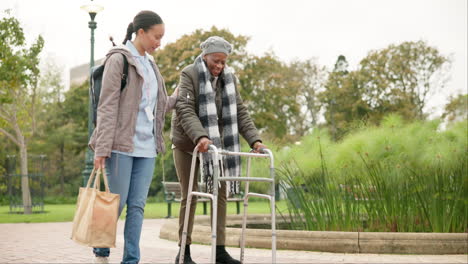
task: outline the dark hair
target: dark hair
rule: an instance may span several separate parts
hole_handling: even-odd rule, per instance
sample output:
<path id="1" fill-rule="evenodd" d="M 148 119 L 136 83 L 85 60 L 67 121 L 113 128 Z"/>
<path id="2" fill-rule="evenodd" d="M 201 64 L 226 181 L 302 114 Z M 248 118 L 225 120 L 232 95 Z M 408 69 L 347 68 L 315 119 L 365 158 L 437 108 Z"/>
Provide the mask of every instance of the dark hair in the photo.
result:
<path id="1" fill-rule="evenodd" d="M 125 44 L 127 40 L 131 40 L 132 39 L 132 35 L 133 33 L 138 31 L 140 28 L 146 31 L 154 25 L 160 24 L 164 24 L 160 16 L 154 12 L 145 10 L 146 11 L 141 11 L 134 17 L 133 22 L 130 23 L 127 28 L 127 32 L 125 37 L 123 41 L 123 44 Z"/>

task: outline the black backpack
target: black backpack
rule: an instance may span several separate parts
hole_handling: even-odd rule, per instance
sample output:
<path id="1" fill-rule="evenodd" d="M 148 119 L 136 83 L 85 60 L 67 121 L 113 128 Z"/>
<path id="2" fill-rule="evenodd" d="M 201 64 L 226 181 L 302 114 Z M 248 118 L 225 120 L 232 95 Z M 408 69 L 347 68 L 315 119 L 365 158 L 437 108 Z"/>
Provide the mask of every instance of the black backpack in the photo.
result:
<path id="1" fill-rule="evenodd" d="M 90 85 L 90 92 L 92 96 L 93 118 L 93 123 L 96 127 L 97 119 L 97 109 L 99 102 L 100 94 L 102 85 L 102 81 L 105 64 L 101 64 L 92 68 L 91 72 Z M 128 72 L 128 62 L 126 56 L 122 54 L 123 58 L 124 66 L 121 82 L 120 92 L 122 92 L 125 87 L 127 82 Z"/>

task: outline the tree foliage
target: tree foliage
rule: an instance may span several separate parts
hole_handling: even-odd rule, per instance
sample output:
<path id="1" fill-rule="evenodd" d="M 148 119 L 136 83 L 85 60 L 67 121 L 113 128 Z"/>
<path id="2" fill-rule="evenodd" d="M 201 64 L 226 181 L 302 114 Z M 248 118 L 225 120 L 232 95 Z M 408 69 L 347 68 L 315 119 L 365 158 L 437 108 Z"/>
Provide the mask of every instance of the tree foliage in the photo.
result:
<path id="1" fill-rule="evenodd" d="M 415 42 L 404 42 L 398 45 L 391 45 L 384 49 L 372 51 L 361 61 L 357 70 L 353 71 L 335 69 L 328 77 L 325 91 L 320 95 L 321 101 L 325 109 L 325 118 L 335 139 L 339 138 L 347 132 L 357 122 L 364 122 L 377 125 L 387 113 L 396 113 L 402 116 L 407 120 L 422 119 L 426 118 L 424 109 L 430 96 L 444 88 L 448 79 L 447 71 L 450 66 L 450 59 L 442 54 L 435 48 L 422 41 Z"/>
<path id="2" fill-rule="evenodd" d="M 275 137 L 281 137 L 286 135 L 290 132 L 289 129 L 295 122 L 294 121 L 300 112 L 300 107 L 298 98 L 300 95 L 301 82 L 297 81 L 295 72 L 272 54 L 266 54 L 261 57 L 255 56 L 251 56 L 245 66 L 239 75 L 239 83 L 242 88 L 241 93 L 243 98 L 256 125 L 260 128 L 262 132 Z"/>
<path id="3" fill-rule="evenodd" d="M 14 17 L 10 16 L 9 11 L 5 11 L 6 16 L 0 20 L 0 37 L 2 41 L 0 43 L 0 84 L 1 88 L 0 113 L 0 133 L 3 134 L 19 148 L 20 156 L 20 172 L 22 176 L 21 184 L 24 213 L 32 213 L 30 192 L 28 180 L 28 165 L 27 158 L 29 140 L 33 137 L 36 129 L 36 123 L 37 109 L 39 105 L 37 101 L 37 87 L 39 76 L 39 55 L 42 50 L 44 43 L 43 39 L 40 35 L 37 39 L 30 47 L 26 47 L 24 33 L 19 21 Z"/>
<path id="4" fill-rule="evenodd" d="M 360 63 L 360 73 L 365 91 L 365 99 L 373 109 L 381 114 L 388 112 L 396 112 L 410 119 L 423 119 L 425 115 L 423 111 L 429 97 L 436 92 L 444 88 L 447 80 L 446 75 L 450 62 L 449 58 L 443 55 L 434 47 L 429 46 L 425 41 L 418 41 L 416 42 L 404 42 L 398 45 L 391 45 L 384 49 L 376 51 L 372 51 Z"/>
<path id="5" fill-rule="evenodd" d="M 310 59 L 303 61 L 295 61 L 290 64 L 296 74 L 297 82 L 300 83 L 299 98 L 299 103 L 304 109 L 298 117 L 298 121 L 295 127 L 295 131 L 301 136 L 305 135 L 312 128 L 316 127 L 319 122 L 319 114 L 321 107 L 318 94 L 325 89 L 324 87 L 328 74 L 325 67 L 318 64 L 315 60 Z"/>
<path id="6" fill-rule="evenodd" d="M 450 97 L 450 101 L 446 104 L 442 118 L 443 118 L 450 122 L 462 121 L 462 120 L 467 118 L 468 116 L 468 94 L 458 94 L 460 95 Z"/>
<path id="7" fill-rule="evenodd" d="M 31 151 L 38 153 L 46 153 L 49 161 L 48 174 L 48 188 L 51 192 L 63 195 L 76 192 L 76 183 L 82 180 L 78 176 L 82 168 L 82 159 L 76 158 L 82 156 L 86 148 L 87 132 L 87 119 L 86 121 L 88 87 L 87 83 L 77 87 L 73 87 L 65 93 L 65 88 L 61 77 L 62 73 L 60 69 L 53 61 L 49 61 L 43 68 L 39 87 L 41 91 L 43 105 L 41 115 L 37 122 L 41 132 L 32 143 L 31 147 Z"/>

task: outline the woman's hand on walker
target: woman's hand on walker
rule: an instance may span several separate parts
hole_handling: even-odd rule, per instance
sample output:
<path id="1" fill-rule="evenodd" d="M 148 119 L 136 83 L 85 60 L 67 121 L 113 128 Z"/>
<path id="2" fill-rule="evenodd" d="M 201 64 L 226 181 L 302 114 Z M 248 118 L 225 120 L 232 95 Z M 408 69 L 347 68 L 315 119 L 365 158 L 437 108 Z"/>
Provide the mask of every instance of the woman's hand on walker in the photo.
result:
<path id="1" fill-rule="evenodd" d="M 199 139 L 196 148 L 198 148 L 198 151 L 201 152 L 207 152 L 209 147 L 213 142 L 208 138 L 207 137 L 203 137 Z"/>
<path id="2" fill-rule="evenodd" d="M 267 147 L 259 141 L 258 141 L 254 143 L 253 148 L 253 149 L 255 153 L 259 153 L 263 152 L 264 149 L 267 149 Z"/>

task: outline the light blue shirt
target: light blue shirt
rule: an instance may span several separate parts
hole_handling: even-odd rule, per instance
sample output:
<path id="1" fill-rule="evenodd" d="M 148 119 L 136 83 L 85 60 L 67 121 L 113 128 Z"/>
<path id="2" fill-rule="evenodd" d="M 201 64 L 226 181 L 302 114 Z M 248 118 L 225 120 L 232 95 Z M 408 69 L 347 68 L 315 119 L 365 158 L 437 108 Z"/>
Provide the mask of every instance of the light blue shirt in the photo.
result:
<path id="1" fill-rule="evenodd" d="M 156 115 L 155 111 L 157 102 L 157 97 L 158 85 L 155 73 L 150 61 L 149 56 L 146 52 L 144 56 L 141 56 L 131 41 L 127 41 L 126 45 L 130 50 L 134 58 L 139 69 L 143 74 L 144 82 L 142 88 L 142 97 L 137 117 L 135 133 L 134 138 L 133 136 L 134 149 L 132 153 L 113 151 L 111 152 L 123 154 L 135 157 L 144 157 L 151 158 L 156 157 L 156 145 L 154 131 L 155 119 L 149 120 L 146 113 L 145 108 L 149 106 L 154 117 Z"/>

